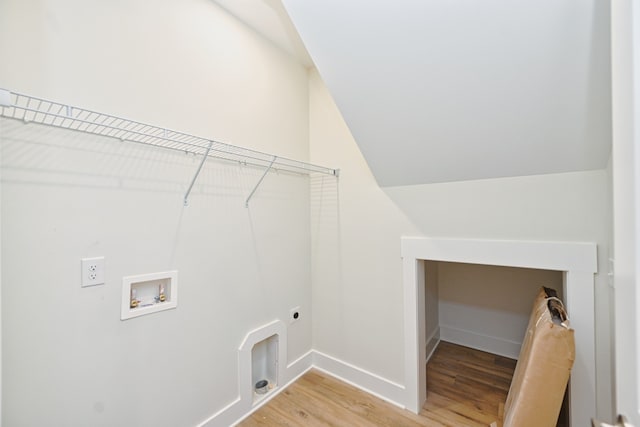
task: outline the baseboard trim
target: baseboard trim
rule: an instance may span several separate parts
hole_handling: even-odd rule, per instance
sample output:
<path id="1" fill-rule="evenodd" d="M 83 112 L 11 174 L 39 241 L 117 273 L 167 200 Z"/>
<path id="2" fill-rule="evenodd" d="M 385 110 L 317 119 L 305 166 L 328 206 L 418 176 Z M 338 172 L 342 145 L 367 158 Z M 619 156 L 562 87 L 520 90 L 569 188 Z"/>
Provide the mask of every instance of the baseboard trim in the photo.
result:
<path id="1" fill-rule="evenodd" d="M 258 404 L 252 407 L 250 411 L 242 416 L 229 426 L 234 427 L 249 417 L 263 406 L 282 392 L 306 373 L 314 367 L 309 366 L 285 384 L 284 386 L 280 387 L 264 399 Z"/>
<path id="2" fill-rule="evenodd" d="M 310 349 L 309 351 L 297 359 L 293 362 L 287 365 L 287 374 L 288 378 L 292 378 L 294 380 L 298 379 L 302 375 L 306 372 L 313 367 L 313 357 L 314 351 Z M 289 384 L 292 381 L 288 381 Z"/>
<path id="3" fill-rule="evenodd" d="M 293 362 L 287 365 L 285 376 L 285 383 L 272 392 L 254 406 L 252 402 L 244 401 L 239 397 L 204 421 L 197 425 L 197 427 L 232 427 L 237 425 L 275 397 L 312 368 L 313 354 L 312 349 Z"/>
<path id="4" fill-rule="evenodd" d="M 405 405 L 401 403 L 405 398 L 405 387 L 396 383 L 346 362 L 318 351 L 314 351 L 313 358 L 313 367 L 325 373 L 401 408 L 405 408 Z"/>
<path id="5" fill-rule="evenodd" d="M 267 396 L 258 404 L 253 406 L 252 402 L 245 402 L 239 397 L 229 404 L 201 423 L 196 427 L 220 427 L 235 426 L 252 414 L 275 397 L 312 368 L 316 369 L 403 409 L 405 408 L 406 390 L 404 386 L 334 357 L 315 350 L 311 350 L 286 366 L 285 384 L 279 387 Z M 440 340 L 469 347 L 507 357 L 518 359 L 521 343 L 484 335 L 447 326 L 440 325 L 427 340 L 426 362 L 430 359 Z"/>
<path id="6" fill-rule="evenodd" d="M 433 332 L 427 339 L 426 352 L 426 357 L 425 364 L 428 363 L 436 349 L 441 339 L 440 331 L 440 327 L 437 327 Z"/>
<path id="7" fill-rule="evenodd" d="M 401 403 L 405 398 L 405 387 L 382 377 L 336 358 L 314 350 L 310 351 L 286 366 L 286 383 L 275 390 L 263 399 L 260 403 L 253 406 L 251 402 L 242 401 L 241 396 L 198 425 L 196 427 L 222 427 L 235 426 L 247 418 L 261 407 L 266 404 L 312 368 L 320 371 L 390 403 L 404 409 L 405 405 Z"/>
<path id="8" fill-rule="evenodd" d="M 440 325 L 440 340 L 468 347 L 506 357 L 514 359 L 518 359 L 522 343 L 495 337 L 479 334 L 475 332 L 460 329 L 444 325 Z"/>
<path id="9" fill-rule="evenodd" d="M 242 413 L 240 409 L 242 401 L 238 396 L 233 402 L 224 407 L 204 421 L 197 425 L 196 427 L 220 427 L 226 425 L 230 426 L 237 422 L 233 420 L 238 420 L 238 415 Z"/>

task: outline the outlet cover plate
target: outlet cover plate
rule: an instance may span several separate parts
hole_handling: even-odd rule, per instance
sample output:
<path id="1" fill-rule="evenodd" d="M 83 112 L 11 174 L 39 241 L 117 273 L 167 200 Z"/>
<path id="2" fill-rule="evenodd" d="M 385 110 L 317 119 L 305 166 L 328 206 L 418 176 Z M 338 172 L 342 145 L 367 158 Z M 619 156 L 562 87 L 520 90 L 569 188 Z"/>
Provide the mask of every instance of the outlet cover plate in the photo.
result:
<path id="1" fill-rule="evenodd" d="M 81 286 L 85 287 L 105 284 L 104 275 L 104 257 L 96 257 L 94 258 L 85 258 L 81 259 Z"/>
<path id="2" fill-rule="evenodd" d="M 296 322 L 300 319 L 301 313 L 300 306 L 298 306 L 291 309 L 290 310 L 290 314 L 289 318 L 290 324 L 292 324 Z"/>

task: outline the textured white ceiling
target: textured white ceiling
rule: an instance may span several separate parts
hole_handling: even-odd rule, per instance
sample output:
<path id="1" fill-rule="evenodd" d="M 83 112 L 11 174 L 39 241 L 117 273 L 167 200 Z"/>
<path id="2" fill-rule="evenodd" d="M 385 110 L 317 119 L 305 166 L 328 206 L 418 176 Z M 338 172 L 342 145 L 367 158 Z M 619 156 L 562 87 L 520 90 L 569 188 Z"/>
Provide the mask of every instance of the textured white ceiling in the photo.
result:
<path id="1" fill-rule="evenodd" d="M 609 158 L 611 134 L 610 114 L 609 31 L 608 1 L 604 0 L 403 0 L 387 1 L 303 0 L 282 0 L 286 9 L 380 185 L 389 186 L 564 172 L 605 168 Z"/>

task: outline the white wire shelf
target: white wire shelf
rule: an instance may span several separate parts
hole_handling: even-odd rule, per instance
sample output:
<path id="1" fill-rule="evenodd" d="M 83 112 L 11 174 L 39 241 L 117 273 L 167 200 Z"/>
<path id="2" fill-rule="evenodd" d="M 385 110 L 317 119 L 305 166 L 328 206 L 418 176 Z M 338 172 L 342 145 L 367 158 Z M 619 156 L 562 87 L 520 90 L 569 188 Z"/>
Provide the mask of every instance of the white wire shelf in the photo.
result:
<path id="1" fill-rule="evenodd" d="M 114 138 L 119 140 L 140 143 L 202 156 L 202 160 L 184 197 L 185 204 L 205 160 L 210 157 L 266 168 L 265 172 L 245 202 L 246 207 L 249 201 L 266 175 L 271 170 L 279 170 L 305 174 L 317 173 L 338 176 L 339 170 L 278 156 L 217 141 L 140 122 L 44 99 L 7 90 L 0 88 L 0 117 L 19 120 L 25 123 L 33 123 Z"/>

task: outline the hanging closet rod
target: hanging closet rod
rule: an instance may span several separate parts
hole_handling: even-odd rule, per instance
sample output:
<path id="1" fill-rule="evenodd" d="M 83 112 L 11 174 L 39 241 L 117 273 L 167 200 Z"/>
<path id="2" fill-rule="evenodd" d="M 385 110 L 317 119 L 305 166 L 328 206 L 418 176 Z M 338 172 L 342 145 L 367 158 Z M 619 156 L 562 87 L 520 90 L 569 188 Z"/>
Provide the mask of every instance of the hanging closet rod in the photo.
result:
<path id="1" fill-rule="evenodd" d="M 319 173 L 338 176 L 338 170 L 299 161 L 233 145 L 119 117 L 15 92 L 0 88 L 0 117 L 15 119 L 28 123 L 34 123 L 119 139 L 120 140 L 140 143 L 204 156 L 184 198 L 185 203 L 206 158 L 210 157 L 237 162 L 241 164 L 263 167 L 269 170 L 280 170 L 306 174 Z M 252 191 L 251 196 L 262 181 Z"/>

